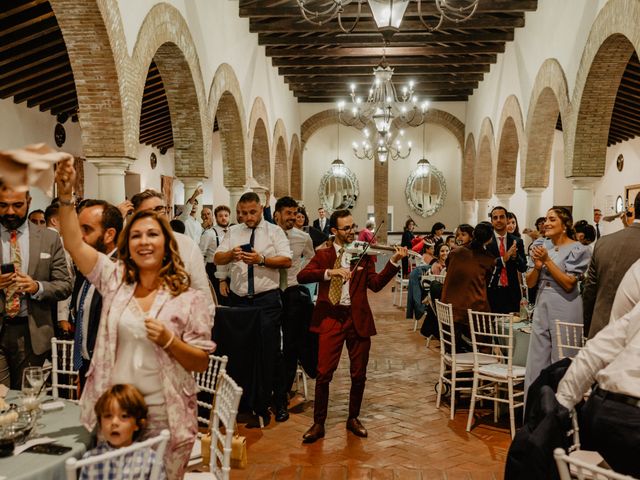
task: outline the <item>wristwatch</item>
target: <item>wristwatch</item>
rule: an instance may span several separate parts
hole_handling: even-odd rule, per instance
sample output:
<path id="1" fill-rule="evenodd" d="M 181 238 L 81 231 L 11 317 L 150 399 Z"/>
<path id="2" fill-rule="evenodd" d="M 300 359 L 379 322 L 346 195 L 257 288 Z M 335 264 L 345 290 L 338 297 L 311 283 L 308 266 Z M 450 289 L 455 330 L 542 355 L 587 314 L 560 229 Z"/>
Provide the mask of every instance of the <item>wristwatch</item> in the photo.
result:
<path id="1" fill-rule="evenodd" d="M 258 261 L 258 266 L 264 267 L 266 259 L 264 255 L 261 255 L 261 258 L 259 262 Z"/>

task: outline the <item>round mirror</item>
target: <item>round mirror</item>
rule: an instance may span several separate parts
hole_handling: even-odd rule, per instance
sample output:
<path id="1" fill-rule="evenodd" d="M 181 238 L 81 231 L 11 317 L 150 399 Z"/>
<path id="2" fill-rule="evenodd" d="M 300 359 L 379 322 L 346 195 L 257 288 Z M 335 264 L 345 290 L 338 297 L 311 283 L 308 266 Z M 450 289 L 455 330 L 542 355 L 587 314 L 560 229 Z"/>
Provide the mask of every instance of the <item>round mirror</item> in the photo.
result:
<path id="1" fill-rule="evenodd" d="M 329 214 L 336 210 L 347 209 L 354 207 L 356 203 L 359 192 L 358 182 L 354 173 L 340 160 L 337 159 L 332 162 L 331 167 L 324 175 L 321 180 L 319 190 L 319 196 L 321 205 Z"/>
<path id="2" fill-rule="evenodd" d="M 444 177 L 441 171 L 432 165 L 425 159 L 421 159 L 418 163 L 417 167 L 410 175 L 407 180 L 405 191 L 405 195 L 409 206 L 414 212 L 423 217 L 428 217 L 433 215 L 441 209 L 444 204 L 446 196 L 446 185 Z"/>

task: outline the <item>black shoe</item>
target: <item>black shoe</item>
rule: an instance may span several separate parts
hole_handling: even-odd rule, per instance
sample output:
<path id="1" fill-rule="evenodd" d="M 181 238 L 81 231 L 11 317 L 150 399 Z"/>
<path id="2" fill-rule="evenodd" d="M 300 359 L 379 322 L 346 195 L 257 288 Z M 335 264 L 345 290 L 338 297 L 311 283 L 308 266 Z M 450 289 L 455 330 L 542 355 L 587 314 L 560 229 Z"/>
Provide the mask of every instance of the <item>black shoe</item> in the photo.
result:
<path id="1" fill-rule="evenodd" d="M 290 417 L 289 413 L 286 407 L 277 407 L 275 411 L 275 418 L 276 422 L 283 422 L 287 421 Z"/>
<path id="2" fill-rule="evenodd" d="M 367 438 L 368 434 L 367 430 L 357 418 L 348 418 L 346 425 L 346 429 L 350 431 L 355 435 L 362 438 Z"/>
<path id="3" fill-rule="evenodd" d="M 267 414 L 259 414 L 254 417 L 251 421 L 246 424 L 246 428 L 260 428 L 268 426 L 270 423 L 270 418 L 271 418 L 269 413 L 265 413 Z M 262 427 L 260 424 L 260 419 L 262 419 L 263 423 Z"/>
<path id="4" fill-rule="evenodd" d="M 320 424 L 314 423 L 310 429 L 303 435 L 303 443 L 307 444 L 316 442 L 316 441 L 325 436 L 325 432 L 324 425 Z"/>

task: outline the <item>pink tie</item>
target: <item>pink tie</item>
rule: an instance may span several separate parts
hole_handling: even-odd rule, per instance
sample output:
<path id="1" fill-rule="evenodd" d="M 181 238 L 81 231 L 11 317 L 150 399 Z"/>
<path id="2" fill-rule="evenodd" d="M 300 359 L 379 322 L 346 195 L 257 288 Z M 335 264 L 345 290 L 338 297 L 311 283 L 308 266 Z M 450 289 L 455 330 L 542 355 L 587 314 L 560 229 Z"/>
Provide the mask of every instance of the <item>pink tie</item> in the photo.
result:
<path id="1" fill-rule="evenodd" d="M 502 268 L 500 273 L 499 286 L 505 287 L 508 286 L 508 280 L 506 268 L 506 264 Z M 504 258 L 506 251 L 504 243 L 504 237 L 499 237 L 500 243 L 499 248 L 500 256 Z"/>

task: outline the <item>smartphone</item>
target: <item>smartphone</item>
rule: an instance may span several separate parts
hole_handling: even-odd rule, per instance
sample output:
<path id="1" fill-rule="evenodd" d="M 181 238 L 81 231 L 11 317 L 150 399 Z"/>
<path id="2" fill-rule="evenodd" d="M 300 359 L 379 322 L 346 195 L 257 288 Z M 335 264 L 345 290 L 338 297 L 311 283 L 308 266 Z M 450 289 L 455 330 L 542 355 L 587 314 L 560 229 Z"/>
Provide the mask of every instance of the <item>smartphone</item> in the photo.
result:
<path id="1" fill-rule="evenodd" d="M 42 444 L 35 445 L 24 451 L 31 453 L 43 454 L 54 455 L 61 455 L 68 452 L 73 449 L 70 447 L 53 443 L 48 443 Z"/>
<path id="2" fill-rule="evenodd" d="M 15 273 L 15 265 L 12 263 L 8 263 L 0 265 L 0 273 L 3 274 L 11 273 Z"/>
<path id="3" fill-rule="evenodd" d="M 250 243 L 247 243 L 240 246 L 243 252 L 250 253 L 251 253 L 253 248 Z"/>

